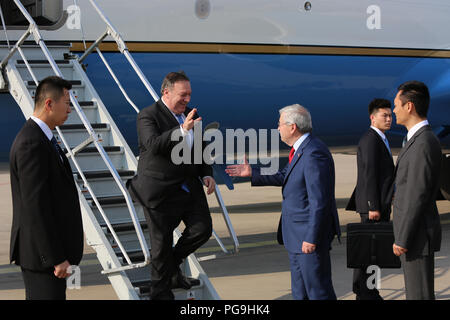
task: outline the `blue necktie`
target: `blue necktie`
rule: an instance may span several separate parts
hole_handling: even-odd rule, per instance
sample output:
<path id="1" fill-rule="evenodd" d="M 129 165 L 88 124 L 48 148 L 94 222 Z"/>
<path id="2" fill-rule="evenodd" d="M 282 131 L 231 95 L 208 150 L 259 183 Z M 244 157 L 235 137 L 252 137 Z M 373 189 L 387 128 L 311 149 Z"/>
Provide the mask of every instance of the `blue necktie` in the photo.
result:
<path id="1" fill-rule="evenodd" d="M 183 114 L 175 114 L 176 117 L 180 125 L 183 125 L 184 121 L 182 115 Z"/>
<path id="2" fill-rule="evenodd" d="M 175 114 L 176 118 L 180 125 L 183 125 L 184 121 L 182 115 L 183 114 Z M 190 192 L 189 189 L 185 183 L 183 183 L 181 187 L 184 191 L 189 192 Z"/>
<path id="3" fill-rule="evenodd" d="M 406 145 L 407 141 L 407 136 L 405 136 L 402 142 L 402 148 Z"/>
<path id="4" fill-rule="evenodd" d="M 389 144 L 387 139 L 386 136 L 383 140 L 390 154 L 392 155 L 391 152 Z"/>

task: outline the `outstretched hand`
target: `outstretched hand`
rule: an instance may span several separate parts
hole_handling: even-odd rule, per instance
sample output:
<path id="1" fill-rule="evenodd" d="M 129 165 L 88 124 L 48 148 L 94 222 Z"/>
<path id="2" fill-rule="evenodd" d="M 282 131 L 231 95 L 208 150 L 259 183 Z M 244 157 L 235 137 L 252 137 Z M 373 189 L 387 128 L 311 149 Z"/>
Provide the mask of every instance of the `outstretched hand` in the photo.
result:
<path id="1" fill-rule="evenodd" d="M 244 162 L 243 164 L 233 165 L 229 165 L 225 170 L 225 171 L 229 176 L 246 177 L 251 177 L 252 175 L 252 171 L 251 167 L 248 163 L 247 159 L 245 158 L 244 157 Z"/>

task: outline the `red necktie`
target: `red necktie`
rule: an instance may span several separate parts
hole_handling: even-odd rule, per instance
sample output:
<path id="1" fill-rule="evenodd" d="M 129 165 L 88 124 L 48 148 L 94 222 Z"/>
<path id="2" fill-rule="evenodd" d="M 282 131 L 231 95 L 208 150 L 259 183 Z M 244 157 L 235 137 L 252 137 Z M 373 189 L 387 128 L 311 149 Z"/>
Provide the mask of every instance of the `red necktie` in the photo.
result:
<path id="1" fill-rule="evenodd" d="M 289 162 L 290 164 L 294 156 L 295 151 L 294 147 L 292 147 L 289 154 Z"/>

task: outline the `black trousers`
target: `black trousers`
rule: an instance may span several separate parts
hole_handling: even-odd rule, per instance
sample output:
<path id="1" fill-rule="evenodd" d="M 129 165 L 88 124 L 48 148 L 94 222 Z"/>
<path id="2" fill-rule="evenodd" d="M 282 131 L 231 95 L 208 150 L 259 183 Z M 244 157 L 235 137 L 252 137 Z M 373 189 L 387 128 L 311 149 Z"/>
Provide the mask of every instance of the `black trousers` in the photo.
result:
<path id="1" fill-rule="evenodd" d="M 186 192 L 180 189 L 177 193 L 173 195 L 156 208 L 152 209 L 144 208 L 145 216 L 149 227 L 151 250 L 151 274 L 152 284 L 150 290 L 150 297 L 152 300 L 163 299 L 173 299 L 174 297 L 171 291 L 171 279 L 184 259 L 209 240 L 212 233 L 212 222 L 209 210 L 203 190 L 200 190 L 201 194 L 190 192 Z M 186 227 L 177 243 L 173 247 L 173 231 L 179 225 L 182 220 Z"/>
<path id="2" fill-rule="evenodd" d="M 26 300 L 66 300 L 66 278 L 61 279 L 56 277 L 54 274 L 54 269 L 52 268 L 45 271 L 38 271 L 30 270 L 22 268 L 22 274 L 25 286 L 26 296 Z"/>
<path id="3" fill-rule="evenodd" d="M 370 266 L 365 266 L 364 268 L 358 269 L 354 269 L 353 276 L 353 292 L 357 295 L 357 299 L 364 300 L 378 300 L 382 299 L 379 292 L 376 288 L 370 289 L 368 288 L 367 283 L 368 278 L 373 274 L 367 274 L 367 268 Z M 361 219 L 361 223 L 372 223 L 373 221 L 369 219 L 368 213 L 360 213 Z M 389 216 L 384 216 L 382 215 L 378 221 L 382 221 L 387 222 L 389 221 Z"/>

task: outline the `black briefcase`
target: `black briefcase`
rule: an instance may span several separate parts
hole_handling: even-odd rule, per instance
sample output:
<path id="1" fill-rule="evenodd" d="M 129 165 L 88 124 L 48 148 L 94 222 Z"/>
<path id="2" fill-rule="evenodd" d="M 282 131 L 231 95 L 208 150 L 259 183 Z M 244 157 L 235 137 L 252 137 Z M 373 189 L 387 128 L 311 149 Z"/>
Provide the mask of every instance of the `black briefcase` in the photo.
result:
<path id="1" fill-rule="evenodd" d="M 395 256 L 393 252 L 393 245 L 394 241 L 393 226 L 391 222 L 381 222 L 377 223 L 351 223 L 347 225 L 347 268 L 365 268 L 371 265 L 375 265 L 381 268 L 400 268 L 401 266 L 399 257 Z"/>

